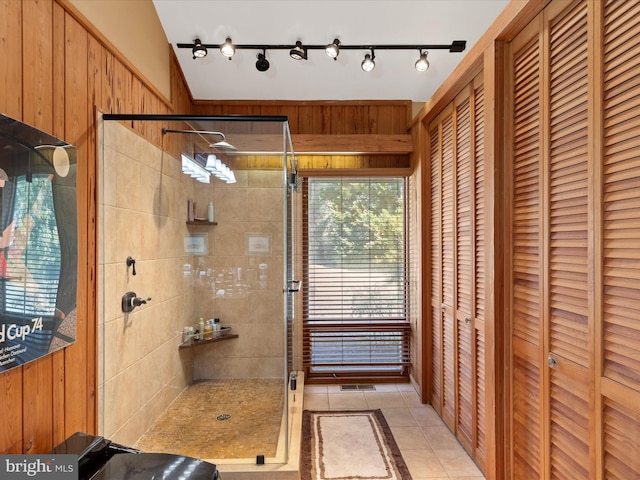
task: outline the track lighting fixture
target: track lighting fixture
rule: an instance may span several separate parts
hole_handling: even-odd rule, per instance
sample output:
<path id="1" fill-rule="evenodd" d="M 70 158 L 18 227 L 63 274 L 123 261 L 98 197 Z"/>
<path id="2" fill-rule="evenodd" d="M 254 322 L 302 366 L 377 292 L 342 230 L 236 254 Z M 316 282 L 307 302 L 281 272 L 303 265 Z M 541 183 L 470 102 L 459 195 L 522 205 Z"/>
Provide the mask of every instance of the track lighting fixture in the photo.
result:
<path id="1" fill-rule="evenodd" d="M 365 55 L 361 65 L 362 70 L 369 72 L 375 68 L 375 50 L 416 50 L 420 51 L 420 57 L 415 63 L 415 69 L 421 72 L 429 69 L 429 61 L 427 60 L 428 50 L 447 50 L 451 53 L 463 52 L 466 47 L 466 40 L 457 40 L 449 44 L 397 45 L 343 45 L 337 37 L 332 43 L 321 45 L 303 45 L 301 41 L 296 41 L 295 45 L 282 45 L 252 44 L 234 45 L 228 36 L 222 45 L 202 44 L 197 37 L 193 43 L 178 43 L 176 47 L 192 49 L 194 59 L 203 57 L 207 55 L 207 48 L 219 48 L 222 54 L 230 59 L 234 55 L 236 50 L 243 49 L 263 51 L 257 54 L 256 68 L 260 71 L 266 71 L 270 65 L 266 57 L 266 50 L 288 50 L 291 57 L 296 60 L 307 60 L 308 50 L 324 50 L 328 56 L 336 60 L 341 50 L 363 50 L 371 52 Z"/>
<path id="2" fill-rule="evenodd" d="M 420 72 L 423 72 L 428 70 L 430 65 L 428 60 L 427 59 L 428 52 L 423 52 L 421 49 L 419 58 L 415 63 L 415 69 Z"/>
<path id="3" fill-rule="evenodd" d="M 301 41 L 297 41 L 295 47 L 291 49 L 289 53 L 291 58 L 295 59 L 296 60 L 307 60 L 307 51 L 305 47 L 303 47 Z"/>
<path id="4" fill-rule="evenodd" d="M 204 168 L 200 163 L 188 156 L 182 154 L 181 158 L 182 160 L 182 172 L 185 174 L 190 176 L 198 181 L 202 183 L 210 183 L 210 177 L 211 173 Z"/>
<path id="5" fill-rule="evenodd" d="M 225 41 L 225 43 L 220 46 L 220 50 L 223 55 L 227 57 L 228 57 L 230 61 L 235 53 L 235 48 L 232 42 L 231 38 L 227 37 Z"/>
<path id="6" fill-rule="evenodd" d="M 236 179 L 233 171 L 218 158 L 214 154 L 210 154 L 206 156 L 205 170 L 216 177 L 228 183 L 236 183 Z M 197 153 L 196 158 L 199 159 L 202 155 Z"/>
<path id="7" fill-rule="evenodd" d="M 336 61 L 339 54 L 340 44 L 340 42 L 338 38 L 334 39 L 332 43 L 327 45 L 325 49 L 325 53 L 331 58 L 335 59 Z"/>
<path id="8" fill-rule="evenodd" d="M 375 67 L 375 63 L 374 59 L 375 59 L 374 51 L 375 50 L 371 49 L 370 54 L 365 54 L 365 56 L 361 64 L 361 69 L 366 72 L 371 72 Z"/>
<path id="9" fill-rule="evenodd" d="M 256 69 L 261 72 L 267 71 L 268 70 L 270 65 L 268 60 L 266 58 L 266 50 L 263 50 L 263 52 L 257 54 Z"/>
<path id="10" fill-rule="evenodd" d="M 196 38 L 194 41 L 193 47 L 192 49 L 193 59 L 206 57 L 207 53 L 207 48 L 204 47 L 201 42 L 199 38 Z"/>

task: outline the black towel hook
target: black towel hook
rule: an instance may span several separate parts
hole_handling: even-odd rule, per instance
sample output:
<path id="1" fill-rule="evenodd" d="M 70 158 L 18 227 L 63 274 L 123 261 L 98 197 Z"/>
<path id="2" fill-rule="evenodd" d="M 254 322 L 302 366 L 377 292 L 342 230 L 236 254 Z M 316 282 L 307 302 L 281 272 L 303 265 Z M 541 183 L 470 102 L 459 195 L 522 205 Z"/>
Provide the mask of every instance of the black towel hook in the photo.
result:
<path id="1" fill-rule="evenodd" d="M 129 256 L 126 261 L 127 267 L 133 266 L 132 275 L 134 275 L 135 277 L 136 273 L 135 266 L 136 260 Z"/>

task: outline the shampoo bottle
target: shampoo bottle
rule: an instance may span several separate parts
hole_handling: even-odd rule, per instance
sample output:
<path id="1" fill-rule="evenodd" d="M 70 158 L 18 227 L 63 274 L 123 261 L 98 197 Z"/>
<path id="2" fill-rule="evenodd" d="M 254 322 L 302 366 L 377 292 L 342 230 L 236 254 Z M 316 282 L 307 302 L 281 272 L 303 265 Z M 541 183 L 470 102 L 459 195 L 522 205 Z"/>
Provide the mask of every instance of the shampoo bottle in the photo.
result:
<path id="1" fill-rule="evenodd" d="M 199 340 L 203 338 L 204 338 L 204 323 L 203 318 L 201 318 L 199 319 L 198 328 L 199 334 L 197 338 Z"/>
<path id="2" fill-rule="evenodd" d="M 207 220 L 210 222 L 214 222 L 214 206 L 212 201 L 210 201 L 208 205 L 207 214 Z"/>

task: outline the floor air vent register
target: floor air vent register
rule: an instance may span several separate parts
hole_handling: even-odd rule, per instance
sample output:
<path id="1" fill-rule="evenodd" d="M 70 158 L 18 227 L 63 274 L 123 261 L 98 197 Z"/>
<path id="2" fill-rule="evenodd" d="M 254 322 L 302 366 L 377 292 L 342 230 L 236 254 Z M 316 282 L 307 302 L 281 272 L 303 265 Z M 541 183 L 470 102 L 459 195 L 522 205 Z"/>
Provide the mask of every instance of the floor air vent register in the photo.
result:
<path id="1" fill-rule="evenodd" d="M 376 390 L 375 386 L 373 385 L 341 385 L 340 390 L 343 391 L 372 391 Z"/>

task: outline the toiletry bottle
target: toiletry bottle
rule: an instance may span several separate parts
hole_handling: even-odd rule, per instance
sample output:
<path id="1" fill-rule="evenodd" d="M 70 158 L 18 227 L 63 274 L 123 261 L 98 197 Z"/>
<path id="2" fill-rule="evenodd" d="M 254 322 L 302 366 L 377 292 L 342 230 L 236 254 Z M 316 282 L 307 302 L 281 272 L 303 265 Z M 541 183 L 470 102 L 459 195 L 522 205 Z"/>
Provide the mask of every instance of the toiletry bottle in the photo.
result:
<path id="1" fill-rule="evenodd" d="M 212 201 L 210 201 L 208 205 L 207 214 L 207 220 L 210 222 L 214 222 L 214 206 Z"/>
<path id="2" fill-rule="evenodd" d="M 220 331 L 221 329 L 221 325 L 220 320 L 219 318 L 215 318 L 214 321 L 214 331 Z"/>
<path id="3" fill-rule="evenodd" d="M 203 318 L 200 318 L 199 320 L 197 332 L 196 336 L 196 340 L 199 340 L 203 338 L 204 330 L 204 323 Z"/>
<path id="4" fill-rule="evenodd" d="M 212 329 L 213 329 L 211 324 L 207 322 L 204 327 L 204 335 L 203 339 L 206 340 L 211 340 L 213 337 Z"/>

